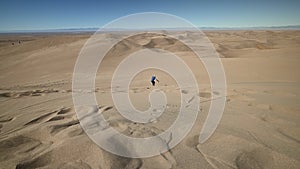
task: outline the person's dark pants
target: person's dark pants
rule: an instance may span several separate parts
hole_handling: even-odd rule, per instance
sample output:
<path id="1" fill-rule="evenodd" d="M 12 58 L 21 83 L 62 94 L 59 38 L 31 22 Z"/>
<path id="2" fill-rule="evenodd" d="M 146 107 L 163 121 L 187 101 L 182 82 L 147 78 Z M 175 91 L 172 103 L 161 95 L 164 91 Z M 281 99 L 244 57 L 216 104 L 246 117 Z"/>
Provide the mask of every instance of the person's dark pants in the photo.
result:
<path id="1" fill-rule="evenodd" d="M 155 81 L 151 81 L 152 85 L 155 86 Z"/>

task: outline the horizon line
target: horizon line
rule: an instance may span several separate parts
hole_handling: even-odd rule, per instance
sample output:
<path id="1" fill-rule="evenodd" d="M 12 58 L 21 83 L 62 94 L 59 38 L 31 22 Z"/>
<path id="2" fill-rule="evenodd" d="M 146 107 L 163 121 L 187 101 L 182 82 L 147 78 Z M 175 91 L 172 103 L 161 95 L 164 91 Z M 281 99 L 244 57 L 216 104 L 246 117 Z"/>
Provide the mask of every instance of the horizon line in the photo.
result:
<path id="1" fill-rule="evenodd" d="M 201 30 L 269 30 L 267 29 L 274 30 L 300 30 L 300 25 L 287 25 L 285 26 L 255 26 L 245 27 L 241 26 L 225 27 L 205 26 L 201 27 L 186 27 L 162 28 L 154 28 L 156 27 L 150 28 L 138 28 L 134 29 L 130 28 L 100 28 L 96 27 L 76 28 L 59 28 L 39 29 L 11 30 L 0 30 L 0 33 L 58 33 L 87 32 L 95 32 L 101 29 L 107 31 L 125 31 L 146 30 L 184 30 L 193 29 L 197 28 Z"/>

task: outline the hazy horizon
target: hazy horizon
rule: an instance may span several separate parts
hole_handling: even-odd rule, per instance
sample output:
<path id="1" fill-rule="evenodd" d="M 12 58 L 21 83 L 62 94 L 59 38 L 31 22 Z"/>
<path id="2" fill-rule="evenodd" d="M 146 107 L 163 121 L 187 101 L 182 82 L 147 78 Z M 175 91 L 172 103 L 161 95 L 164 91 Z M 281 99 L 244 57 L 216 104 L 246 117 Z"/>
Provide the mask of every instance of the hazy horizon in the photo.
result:
<path id="1" fill-rule="evenodd" d="M 73 27 L 75 28 L 67 28 L 41 29 L 21 30 L 0 30 L 0 33 L 41 33 L 46 32 L 44 33 L 49 33 L 62 32 L 60 33 L 67 32 L 71 32 L 69 33 L 76 32 L 94 32 L 100 30 L 100 29 L 110 31 L 126 31 L 145 30 L 143 29 L 136 29 L 116 28 L 106 28 L 108 29 L 103 28 L 91 27 L 81 28 L 77 28 Z M 287 25 L 285 26 L 267 26 L 247 27 L 196 27 L 202 30 L 300 30 L 300 25 Z M 179 27 L 177 28 L 150 28 L 146 30 L 187 30 L 192 28 L 187 28 Z"/>

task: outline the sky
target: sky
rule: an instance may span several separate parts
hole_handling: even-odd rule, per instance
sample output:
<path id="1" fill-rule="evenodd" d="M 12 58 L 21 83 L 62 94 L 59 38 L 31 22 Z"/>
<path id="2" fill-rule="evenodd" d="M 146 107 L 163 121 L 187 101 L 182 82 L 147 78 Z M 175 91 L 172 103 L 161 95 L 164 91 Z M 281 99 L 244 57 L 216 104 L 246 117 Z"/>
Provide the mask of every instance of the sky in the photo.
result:
<path id="1" fill-rule="evenodd" d="M 0 31 L 27 30 L 61 29 L 78 28 L 98 28 L 120 17 L 135 13 L 146 12 L 160 12 L 167 13 L 181 17 L 189 21 L 199 27 L 250 27 L 300 25 L 300 0 L 229 0 L 225 1 L 221 0 L 186 0 L 182 1 L 176 0 L 115 0 L 99 1 L 57 0 L 13 0 L 0 0 Z"/>

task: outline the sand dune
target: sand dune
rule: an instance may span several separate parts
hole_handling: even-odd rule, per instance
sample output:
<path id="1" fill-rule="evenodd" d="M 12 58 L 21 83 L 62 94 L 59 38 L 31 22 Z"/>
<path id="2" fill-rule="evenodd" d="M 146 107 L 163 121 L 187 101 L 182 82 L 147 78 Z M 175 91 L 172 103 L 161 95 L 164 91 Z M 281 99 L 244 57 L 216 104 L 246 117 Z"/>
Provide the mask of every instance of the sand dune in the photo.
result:
<path id="1" fill-rule="evenodd" d="M 148 169 L 157 168 L 189 169 L 196 168 L 234 168 L 238 169 L 259 168 L 299 168 L 300 164 L 300 125 L 300 74 L 300 31 L 207 31 L 206 34 L 212 42 L 222 58 L 228 83 L 227 100 L 224 114 L 219 126 L 211 138 L 203 144 L 198 144 L 198 138 L 209 108 L 212 95 L 223 97 L 219 92 L 211 93 L 208 76 L 202 64 L 187 46 L 175 39 L 161 34 L 147 33 L 134 36 L 121 41 L 111 49 L 101 64 L 103 65 L 97 74 L 95 91 L 99 104 L 97 113 L 102 113 L 111 127 L 128 136 L 141 138 L 159 134 L 168 128 L 176 119 L 180 105 L 179 94 L 189 92 L 179 89 L 174 79 L 164 72 L 150 69 L 142 72 L 133 79 L 129 92 L 132 103 L 138 110 L 145 110 L 149 107 L 148 96 L 152 89 L 158 88 L 164 91 L 168 100 L 167 106 L 162 116 L 151 123 L 143 124 L 131 122 L 120 115 L 117 111 L 113 103 L 110 92 L 110 80 L 115 68 L 121 60 L 134 51 L 157 48 L 167 50 L 180 56 L 189 66 L 197 78 L 199 85 L 199 93 L 195 93 L 193 97 L 199 97 L 201 107 L 194 128 L 181 143 L 166 153 L 154 157 L 142 159 L 132 159 L 118 156 L 105 151 L 97 146 L 86 134 L 81 127 L 73 107 L 72 96 L 72 75 L 77 56 L 90 34 L 0 35 L 0 131 L 0 168 L 15 168 L 19 169 L 36 168 L 87 168 L 101 168 L 105 169 L 134 168 Z M 154 88 L 150 86 L 149 78 L 152 74 L 156 74 L 161 82 Z M 186 31 L 177 33 L 178 40 L 189 37 L 193 40 L 193 32 Z M 119 33 L 107 33 L 104 38 L 113 39 L 120 37 Z M 119 141 L 118 146 L 125 147 Z M 123 91 L 116 89 L 116 93 Z"/>

